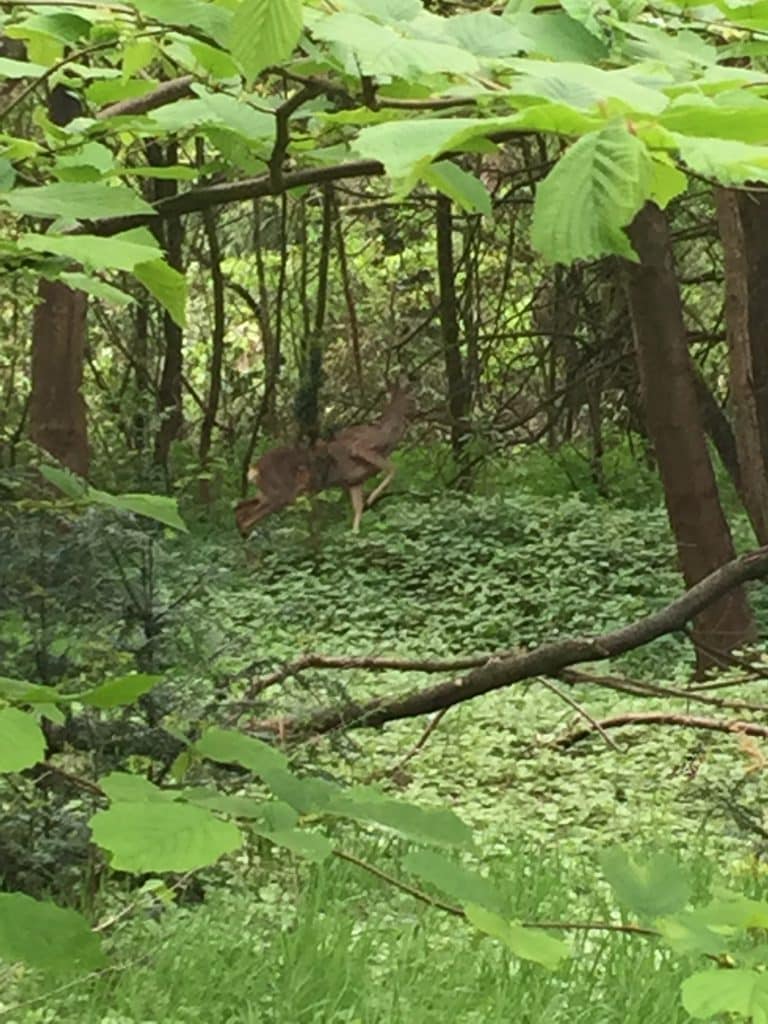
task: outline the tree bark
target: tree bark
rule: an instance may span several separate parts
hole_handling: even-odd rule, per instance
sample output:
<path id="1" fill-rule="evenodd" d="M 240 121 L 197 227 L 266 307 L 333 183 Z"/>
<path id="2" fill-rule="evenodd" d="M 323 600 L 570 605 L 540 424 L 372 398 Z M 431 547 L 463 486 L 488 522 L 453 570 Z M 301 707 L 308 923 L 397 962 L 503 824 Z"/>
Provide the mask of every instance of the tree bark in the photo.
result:
<path id="1" fill-rule="evenodd" d="M 443 355 L 447 382 L 451 445 L 457 471 L 455 479 L 457 486 L 467 488 L 470 483 L 470 469 L 466 457 L 466 448 L 470 433 L 469 412 L 471 397 L 461 353 L 452 237 L 453 225 L 450 199 L 440 194 L 437 198 L 436 213 L 437 261 L 439 288 L 439 315 L 441 328 Z"/>
<path id="2" fill-rule="evenodd" d="M 28 417 L 30 438 L 75 473 L 86 477 L 89 470 L 89 452 L 85 403 L 81 392 L 85 343 L 86 297 L 82 292 L 73 290 L 61 282 L 41 280 L 38 287 L 39 303 L 34 312 L 31 364 L 31 391 Z"/>
<path id="3" fill-rule="evenodd" d="M 687 585 L 692 586 L 734 557 L 732 538 L 722 510 L 706 443 L 688 347 L 679 290 L 665 213 L 649 202 L 634 219 L 628 233 L 641 260 L 639 264 L 627 263 L 626 281 L 647 424 L 659 467 L 670 524 L 675 537 L 681 570 Z M 754 623 L 743 587 L 737 587 L 716 603 L 702 610 L 694 620 L 693 640 L 700 640 L 706 650 L 728 652 L 755 636 Z M 700 671 L 712 664 L 712 656 L 697 647 L 697 666 Z"/>
<path id="4" fill-rule="evenodd" d="M 757 279 L 756 272 L 768 273 L 768 259 L 762 255 L 767 251 L 764 238 L 756 238 L 748 226 L 749 217 L 760 213 L 761 199 L 751 201 L 731 190 L 719 189 L 716 194 L 717 216 L 725 263 L 725 305 L 729 360 L 730 401 L 740 472 L 741 496 L 758 542 L 764 545 L 768 540 L 768 447 L 763 436 L 767 424 L 761 422 L 755 387 L 756 371 L 754 355 L 765 361 L 765 348 L 768 341 L 768 324 L 758 318 L 768 316 L 765 277 Z M 768 229 L 768 205 L 765 206 L 763 227 Z"/>
<path id="5" fill-rule="evenodd" d="M 162 467 L 168 483 L 169 475 L 169 457 L 171 444 L 179 436 L 183 422 L 182 400 L 183 350 L 183 330 L 166 311 L 163 316 L 164 355 L 158 394 L 158 410 L 160 422 L 155 441 L 155 463 Z M 179 272 L 183 271 L 183 248 L 184 230 L 182 218 L 173 215 L 167 222 L 159 240 L 164 247 L 168 264 Z M 164 154 L 156 143 L 151 143 L 148 147 L 150 162 L 156 165 L 173 164 L 177 161 L 176 147 L 172 144 Z M 155 184 L 157 201 L 169 198 L 178 192 L 178 182 L 158 180 Z"/>
<path id="6" fill-rule="evenodd" d="M 88 473 L 90 460 L 85 403 L 81 392 L 85 351 L 87 298 L 83 292 L 72 290 L 62 282 L 42 280 L 38 284 L 39 303 L 35 309 L 33 323 L 31 361 L 31 388 L 28 418 L 29 437 L 74 472 L 84 476 Z M 49 94 L 48 113 L 54 124 L 64 125 L 81 112 L 80 104 L 59 84 Z"/>

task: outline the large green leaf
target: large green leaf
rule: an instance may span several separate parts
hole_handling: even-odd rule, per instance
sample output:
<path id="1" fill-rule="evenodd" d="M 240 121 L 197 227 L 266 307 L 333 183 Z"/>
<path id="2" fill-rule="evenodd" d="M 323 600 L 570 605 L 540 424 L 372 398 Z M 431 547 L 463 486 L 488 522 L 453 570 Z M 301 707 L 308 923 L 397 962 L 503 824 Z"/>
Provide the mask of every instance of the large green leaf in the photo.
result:
<path id="1" fill-rule="evenodd" d="M 268 65 L 278 63 L 288 58 L 298 42 L 303 24 L 301 0 L 241 0 L 232 18 L 230 51 L 243 69 L 247 79 L 251 81 Z"/>
<path id="2" fill-rule="evenodd" d="M 45 738 L 40 727 L 32 716 L 15 708 L 0 708 L 0 772 L 18 772 L 31 767 L 43 759 L 45 754 Z"/>
<path id="3" fill-rule="evenodd" d="M 0 78 L 17 79 L 28 77 L 36 78 L 45 73 L 47 69 L 44 65 L 2 57 L 0 57 Z"/>
<path id="4" fill-rule="evenodd" d="M 172 319 L 183 328 L 186 322 L 186 306 L 187 290 L 185 276 L 161 260 L 153 260 L 148 262 L 139 264 L 133 268 L 133 274 L 147 289 L 168 312 Z"/>
<path id="5" fill-rule="evenodd" d="M 246 736 L 234 730 L 229 730 L 214 726 L 207 729 L 195 745 L 195 751 L 205 757 L 223 763 L 237 763 L 261 776 L 270 771 L 284 769 L 287 764 L 287 758 L 280 751 L 256 738 Z"/>
<path id="6" fill-rule="evenodd" d="M 738 143 L 760 143 L 768 139 L 768 102 L 760 100 L 758 104 L 747 106 L 739 105 L 727 106 L 699 96 L 692 102 L 683 97 L 660 116 L 659 123 L 668 130 L 688 136 L 734 140 Z"/>
<path id="7" fill-rule="evenodd" d="M 48 252 L 68 257 L 90 268 L 97 269 L 107 268 L 130 271 L 138 264 L 161 258 L 163 252 L 155 245 L 144 245 L 131 241 L 121 240 L 119 235 L 110 238 L 88 235 L 54 235 L 22 234 L 19 240 L 20 245 L 37 252 Z"/>
<path id="8" fill-rule="evenodd" d="M 632 112 L 659 115 L 669 103 L 668 97 L 662 92 L 635 81 L 630 71 L 626 69 L 608 71 L 582 64 L 517 59 L 511 63 L 521 76 L 513 80 L 511 84 L 513 94 L 522 97 L 530 96 L 561 103 L 585 110 L 608 109 L 611 113 Z"/>
<path id="9" fill-rule="evenodd" d="M 146 494 L 130 494 L 114 495 L 91 487 L 83 480 L 67 469 L 43 464 L 38 467 L 42 476 L 57 487 L 68 497 L 74 500 L 108 507 L 120 511 L 143 516 L 185 532 L 188 528 L 179 515 L 176 499 L 162 495 Z"/>
<path id="10" fill-rule="evenodd" d="M 73 910 L 59 907 L 52 903 L 38 901 L 23 893 L 0 893 L 0 959 L 10 963 L 21 962 L 40 970 L 61 974 L 96 970 L 106 963 L 98 936 L 92 932 L 86 920 Z"/>
<path id="11" fill-rule="evenodd" d="M 522 959 L 537 963 L 549 969 L 555 969 L 563 959 L 570 957 L 570 950 L 565 943 L 541 931 L 509 922 L 497 914 L 475 905 L 468 905 L 465 909 L 467 919 L 479 930 L 501 941 L 513 954 Z"/>
<path id="12" fill-rule="evenodd" d="M 11 702 L 29 704 L 50 703 L 61 698 L 56 688 L 31 683 L 26 681 L 5 677 L 0 677 L 0 698 Z"/>
<path id="13" fill-rule="evenodd" d="M 163 495 L 136 493 L 130 493 L 115 495 L 89 488 L 88 499 L 94 503 L 108 506 L 120 511 L 142 516 L 183 532 L 189 531 L 179 513 L 176 499 Z"/>
<path id="14" fill-rule="evenodd" d="M 682 983 L 682 999 L 685 1010 L 694 1017 L 702 1019 L 710 1018 L 722 1013 L 737 1014 L 757 1024 L 768 1024 L 768 975 L 754 970 L 714 970 L 699 972 L 688 978 Z"/>
<path id="15" fill-rule="evenodd" d="M 423 180 L 434 188 L 446 195 L 465 211 L 471 213 L 481 213 L 489 217 L 492 212 L 491 198 L 484 184 L 474 175 L 466 171 L 451 161 L 444 160 L 429 165 L 423 173 Z"/>
<path id="16" fill-rule="evenodd" d="M 712 138 L 690 138 L 677 133 L 675 137 L 678 144 L 679 153 L 684 163 L 697 173 L 726 185 L 739 185 L 749 181 L 768 181 L 768 146 L 759 146 L 737 141 Z"/>
<path id="17" fill-rule="evenodd" d="M 65 272 L 58 275 L 59 279 L 74 290 L 79 290 L 112 305 L 125 306 L 136 302 L 135 298 L 127 293 L 100 279 L 81 272 Z"/>
<path id="18" fill-rule="evenodd" d="M 228 46 L 232 16 L 226 5 L 209 2 L 205 0 L 130 0 L 132 6 L 146 16 L 166 25 L 172 25 L 199 29 L 220 45 Z"/>
<path id="19" fill-rule="evenodd" d="M 408 853 L 403 860 L 404 868 L 437 888 L 463 906 L 473 904 L 498 913 L 503 912 L 505 902 L 502 896 L 486 878 L 432 850 L 415 850 Z"/>
<path id="20" fill-rule="evenodd" d="M 112 854 L 111 862 L 114 869 L 132 872 L 187 872 L 213 864 L 222 856 L 237 849 L 242 844 L 242 835 L 234 824 L 219 819 L 205 809 L 180 803 L 152 802 L 120 802 L 103 811 L 97 812 L 90 820 L 94 841 Z"/>
<path id="21" fill-rule="evenodd" d="M 478 57 L 497 58 L 506 58 L 529 50 L 531 46 L 530 40 L 516 28 L 512 20 L 493 14 L 489 11 L 478 11 L 457 15 L 445 20 L 445 36 Z"/>
<path id="22" fill-rule="evenodd" d="M 534 13 L 524 12 L 509 16 L 516 27 L 531 41 L 533 51 L 537 54 L 558 61 L 584 62 L 592 65 L 608 55 L 608 49 L 605 43 L 598 39 L 563 11 L 545 11 Z"/>
<path id="23" fill-rule="evenodd" d="M 21 188 L 0 197 L 13 211 L 19 214 L 42 217 L 62 217 L 70 219 L 91 220 L 152 212 L 152 207 L 131 189 L 120 185 L 111 186 L 101 183 L 66 183 L 62 182 L 36 187 Z"/>
<path id="24" fill-rule="evenodd" d="M 134 703 L 138 697 L 148 692 L 162 680 L 162 675 L 154 675 L 135 673 L 109 679 L 92 689 L 80 694 L 79 698 L 82 702 L 97 708 L 106 709 Z"/>
<path id="25" fill-rule="evenodd" d="M 360 786 L 343 790 L 339 788 L 328 806 L 329 813 L 383 826 L 410 838 L 423 842 L 446 846 L 469 847 L 473 841 L 471 829 L 449 808 L 425 807 L 394 799 L 372 788 Z"/>
<path id="26" fill-rule="evenodd" d="M 622 848 L 614 847 L 601 852 L 600 861 L 603 872 L 621 904 L 644 918 L 652 918 L 671 914 L 684 908 L 690 897 L 690 885 L 687 878 L 676 861 L 669 854 L 658 854 L 641 863 L 636 862 Z"/>
<path id="27" fill-rule="evenodd" d="M 532 225 L 532 240 L 535 247 L 548 261 L 568 264 L 578 259 L 592 259 L 611 254 L 618 254 L 630 259 L 637 259 L 624 230 L 649 197 L 653 186 L 653 165 L 647 147 L 620 123 L 614 123 L 599 131 L 583 137 L 571 147 L 537 188 Z"/>
<path id="28" fill-rule="evenodd" d="M 273 832 L 256 829 L 257 833 L 273 843 L 316 863 L 320 863 L 332 854 L 333 850 L 332 844 L 328 838 L 316 832 L 310 832 L 298 829 L 290 829 Z"/>
<path id="29" fill-rule="evenodd" d="M 275 134 L 276 119 L 274 114 L 263 110 L 258 110 L 243 99 L 221 93 L 215 93 L 198 85 L 194 90 L 198 95 L 204 110 L 208 112 L 207 122 L 215 124 L 237 133 L 247 140 L 255 140 L 272 139 Z"/>
<path id="30" fill-rule="evenodd" d="M 459 75 L 474 74 L 480 70 L 479 60 L 460 45 L 407 35 L 408 26 L 393 26 L 381 24 L 355 12 L 339 12 L 311 20 L 312 36 L 328 42 L 344 62 L 346 71 L 351 74 L 362 73 L 378 76 L 392 76 L 408 80 L 416 76 L 443 73 Z"/>
<path id="31" fill-rule="evenodd" d="M 292 807 L 278 800 L 258 800 L 245 796 L 222 793 L 207 787 L 193 787 L 182 790 L 181 795 L 185 801 L 236 818 L 263 822 L 267 829 L 278 832 L 293 829 L 298 821 L 298 815 Z"/>
<path id="32" fill-rule="evenodd" d="M 99 786 L 112 803 L 140 803 L 155 802 L 166 803 L 175 799 L 178 794 L 158 787 L 144 777 L 136 774 L 124 772 L 113 772 L 99 780 Z"/>

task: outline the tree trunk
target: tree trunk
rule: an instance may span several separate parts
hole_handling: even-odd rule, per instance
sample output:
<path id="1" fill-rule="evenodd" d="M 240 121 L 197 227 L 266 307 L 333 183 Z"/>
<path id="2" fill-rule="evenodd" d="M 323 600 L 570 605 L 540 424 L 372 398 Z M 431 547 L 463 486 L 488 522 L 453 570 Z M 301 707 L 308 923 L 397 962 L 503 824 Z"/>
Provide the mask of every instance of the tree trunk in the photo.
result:
<path id="1" fill-rule="evenodd" d="M 160 423 L 155 441 L 155 463 L 163 468 L 167 484 L 169 481 L 169 457 L 171 444 L 179 436 L 183 422 L 182 400 L 183 346 L 183 330 L 166 311 L 163 316 L 164 355 L 158 394 L 158 412 L 160 416 Z M 171 217 L 165 223 L 164 237 L 158 239 L 164 247 L 169 266 L 183 272 L 183 251 L 184 228 L 180 217 Z M 169 146 L 165 154 L 155 142 L 148 145 L 148 155 L 152 164 L 161 166 L 165 164 L 171 165 L 177 162 L 176 145 Z M 178 192 L 178 182 L 161 180 L 155 182 L 157 199 L 168 198 Z"/>
<path id="2" fill-rule="evenodd" d="M 694 366 L 695 384 L 705 430 L 715 448 L 736 492 L 743 500 L 741 478 L 735 437 L 730 423 L 709 385 L 700 372 Z"/>
<path id="3" fill-rule="evenodd" d="M 31 364 L 31 388 L 28 418 L 29 437 L 71 470 L 84 476 L 88 473 L 90 460 L 85 403 L 81 392 L 85 351 L 85 333 L 87 298 L 83 292 L 73 290 L 61 282 L 42 280 L 38 286 L 39 303 L 35 309 L 33 322 Z M 63 126 L 81 112 L 80 103 L 59 84 L 51 90 L 48 102 L 48 113 L 53 123 Z"/>
<path id="4" fill-rule="evenodd" d="M 73 290 L 61 282 L 41 280 L 38 287 L 39 303 L 34 312 L 31 365 L 31 390 L 29 410 L 29 434 L 32 440 L 77 474 L 85 476 L 89 469 L 89 452 L 85 403 L 81 392 L 85 343 L 86 297 L 82 292 Z"/>
<path id="5" fill-rule="evenodd" d="M 648 202 L 634 220 L 628 232 L 641 260 L 640 264 L 627 263 L 626 281 L 647 424 L 662 478 L 669 521 L 675 537 L 681 569 L 687 586 L 691 586 L 735 556 L 731 535 L 721 507 L 703 430 L 666 217 L 658 207 Z M 755 636 L 754 623 L 744 590 L 739 587 L 699 614 L 694 621 L 693 638 L 703 646 L 697 648 L 697 668 L 701 671 L 715 661 L 710 652 L 728 652 Z"/>
<path id="6" fill-rule="evenodd" d="M 757 318 L 768 316 L 768 305 L 765 301 L 766 279 L 756 279 L 755 272 L 768 273 L 768 259 L 762 258 L 766 248 L 765 240 L 748 231 L 748 221 L 759 202 L 751 202 L 734 191 L 719 189 L 716 195 L 717 215 L 725 262 L 725 305 L 729 360 L 730 399 L 741 481 L 741 496 L 758 542 L 762 545 L 768 543 L 768 467 L 765 462 L 768 449 L 763 443 L 760 419 L 755 391 L 755 370 L 753 355 L 756 351 L 764 358 L 763 348 L 768 340 L 768 324 Z M 744 199 L 750 204 L 745 208 Z"/>
<path id="7" fill-rule="evenodd" d="M 439 308 L 443 353 L 448 393 L 451 445 L 457 469 L 456 486 L 467 488 L 471 483 L 469 467 L 466 456 L 466 448 L 470 433 L 469 412 L 471 397 L 461 354 L 452 238 L 453 222 L 450 199 L 441 195 L 437 197 L 436 216 L 437 258 L 439 286 Z"/>

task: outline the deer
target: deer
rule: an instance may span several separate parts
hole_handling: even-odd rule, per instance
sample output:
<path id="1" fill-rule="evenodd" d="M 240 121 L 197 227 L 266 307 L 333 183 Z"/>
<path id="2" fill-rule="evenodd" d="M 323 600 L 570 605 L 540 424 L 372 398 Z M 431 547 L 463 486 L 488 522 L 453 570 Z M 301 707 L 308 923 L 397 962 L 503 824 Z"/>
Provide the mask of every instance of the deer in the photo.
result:
<path id="1" fill-rule="evenodd" d="M 267 451 L 249 471 L 247 479 L 258 487 L 256 497 L 239 502 L 235 511 L 236 523 L 242 536 L 247 536 L 259 521 L 293 503 L 301 496 L 336 487 L 348 490 L 353 510 L 352 532 L 357 534 L 365 507 L 370 508 L 394 479 L 395 469 L 390 457 L 404 436 L 408 422 L 416 409 L 413 397 L 405 382 L 399 382 L 391 391 L 388 403 L 375 423 L 352 426 L 342 429 L 327 441 L 317 441 L 312 447 L 282 446 Z M 366 500 L 362 484 L 382 472 L 383 478 Z"/>

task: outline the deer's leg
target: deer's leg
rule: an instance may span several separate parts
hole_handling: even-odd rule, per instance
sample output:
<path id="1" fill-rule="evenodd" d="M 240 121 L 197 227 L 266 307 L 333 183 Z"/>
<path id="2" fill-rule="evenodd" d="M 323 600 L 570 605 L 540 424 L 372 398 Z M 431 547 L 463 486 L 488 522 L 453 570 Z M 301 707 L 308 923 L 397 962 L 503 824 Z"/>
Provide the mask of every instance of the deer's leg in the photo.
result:
<path id="1" fill-rule="evenodd" d="M 384 490 L 388 487 L 395 475 L 395 465 L 389 460 L 385 460 L 384 468 L 387 472 L 383 479 L 371 493 L 368 497 L 366 503 L 366 507 L 371 507 L 376 500 Z"/>
<path id="2" fill-rule="evenodd" d="M 365 503 L 362 485 L 354 485 L 349 488 L 349 493 L 354 512 L 352 529 L 355 534 L 359 532 L 360 521 L 363 513 Z"/>

